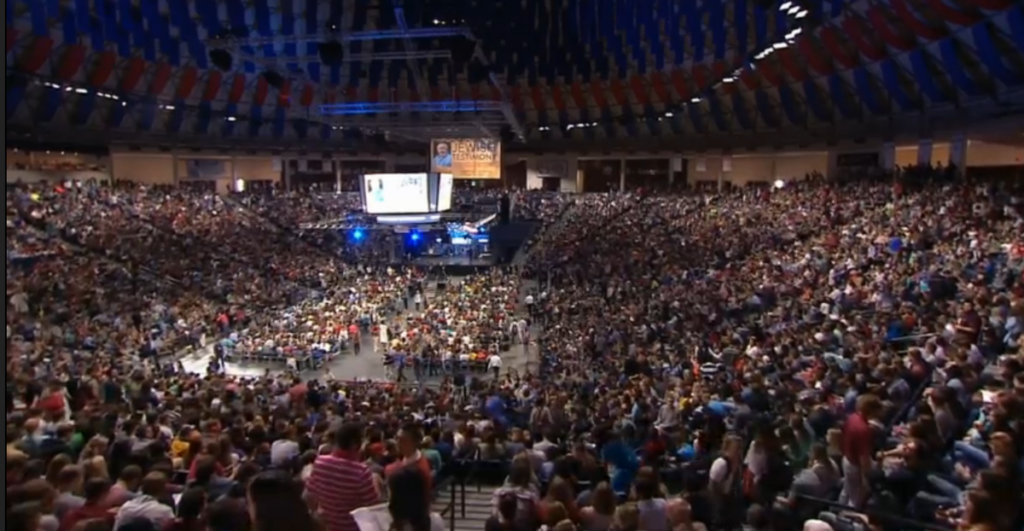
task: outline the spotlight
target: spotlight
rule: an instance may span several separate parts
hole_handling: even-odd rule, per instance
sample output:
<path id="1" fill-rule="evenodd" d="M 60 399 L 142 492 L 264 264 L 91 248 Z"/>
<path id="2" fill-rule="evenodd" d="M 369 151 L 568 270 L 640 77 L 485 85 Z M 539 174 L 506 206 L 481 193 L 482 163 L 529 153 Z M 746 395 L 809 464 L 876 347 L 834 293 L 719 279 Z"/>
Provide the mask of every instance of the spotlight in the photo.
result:
<path id="1" fill-rule="evenodd" d="M 414 242 L 419 242 L 421 238 L 420 234 L 417 232 L 412 232 L 410 235 L 410 239 Z"/>
<path id="2" fill-rule="evenodd" d="M 364 237 L 364 232 L 360 229 L 355 229 L 352 233 L 352 239 L 356 241 L 361 241 Z"/>

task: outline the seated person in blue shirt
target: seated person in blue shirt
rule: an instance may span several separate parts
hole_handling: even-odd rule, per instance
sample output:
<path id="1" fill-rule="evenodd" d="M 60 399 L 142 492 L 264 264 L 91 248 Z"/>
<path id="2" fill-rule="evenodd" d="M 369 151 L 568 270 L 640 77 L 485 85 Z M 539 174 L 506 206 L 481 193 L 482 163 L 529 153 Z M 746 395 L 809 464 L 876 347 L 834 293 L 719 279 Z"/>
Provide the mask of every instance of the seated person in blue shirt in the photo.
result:
<path id="1" fill-rule="evenodd" d="M 628 493 L 640 467 L 640 461 L 635 452 L 616 430 L 609 434 L 608 439 L 602 450 L 602 460 L 608 465 L 613 491 L 619 494 Z"/>

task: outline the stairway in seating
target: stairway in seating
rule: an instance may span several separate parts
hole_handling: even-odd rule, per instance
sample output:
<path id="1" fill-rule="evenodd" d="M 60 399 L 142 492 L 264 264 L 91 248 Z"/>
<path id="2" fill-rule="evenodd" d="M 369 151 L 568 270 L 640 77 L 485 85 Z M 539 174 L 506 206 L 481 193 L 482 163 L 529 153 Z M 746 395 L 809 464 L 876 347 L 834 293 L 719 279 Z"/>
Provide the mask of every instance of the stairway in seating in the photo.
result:
<path id="1" fill-rule="evenodd" d="M 486 522 L 493 512 L 492 503 L 492 498 L 494 487 L 483 487 L 483 491 L 478 491 L 477 486 L 467 485 L 465 503 L 465 518 L 462 512 L 462 502 L 457 482 L 453 482 L 439 492 L 437 500 L 434 505 L 434 512 L 441 513 L 446 509 L 451 501 L 451 488 L 456 490 L 456 502 L 451 509 L 454 513 L 454 527 L 448 531 L 481 531 L 485 528 Z M 446 527 L 451 527 L 452 513 L 443 513 Z"/>

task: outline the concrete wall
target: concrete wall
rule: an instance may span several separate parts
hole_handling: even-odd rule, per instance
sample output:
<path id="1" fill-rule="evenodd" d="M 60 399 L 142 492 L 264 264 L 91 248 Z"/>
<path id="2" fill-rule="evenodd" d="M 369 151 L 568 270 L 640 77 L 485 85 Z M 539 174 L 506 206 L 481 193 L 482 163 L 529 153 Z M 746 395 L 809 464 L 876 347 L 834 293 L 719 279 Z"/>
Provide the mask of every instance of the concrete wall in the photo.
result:
<path id="1" fill-rule="evenodd" d="M 542 189 L 542 177 L 560 177 L 560 191 L 574 193 L 579 191 L 577 174 L 578 172 L 579 158 L 570 156 L 558 156 L 552 157 L 531 158 L 527 160 L 527 177 L 526 181 L 527 189 Z"/>
<path id="2" fill-rule="evenodd" d="M 151 185 L 175 185 L 175 172 L 172 154 L 120 153 L 113 153 L 112 158 L 112 174 L 115 180 L 128 181 Z"/>
<path id="3" fill-rule="evenodd" d="M 216 176 L 205 176 L 199 180 L 228 180 L 232 179 L 233 173 L 233 164 L 230 157 L 226 157 L 196 156 L 192 157 L 186 156 L 179 156 L 176 162 L 178 174 L 177 172 L 179 182 L 187 181 L 191 179 L 188 172 L 188 164 L 190 160 L 217 160 L 222 162 L 223 173 Z"/>
<path id="4" fill-rule="evenodd" d="M 918 164 L 918 146 L 914 145 L 910 146 L 896 146 L 896 166 L 901 167 L 912 166 Z M 936 165 L 940 164 L 944 166 L 949 164 L 950 152 L 950 145 L 947 143 L 936 143 L 932 145 L 931 164 Z"/>
<path id="5" fill-rule="evenodd" d="M 805 175 L 814 172 L 826 173 L 829 163 L 829 152 L 808 152 L 765 155 L 731 155 L 731 168 L 727 170 L 723 163 L 725 157 L 721 155 L 701 155 L 693 156 L 688 159 L 687 175 L 690 182 L 705 181 L 717 181 L 720 175 L 723 182 L 729 182 L 737 186 L 743 186 L 749 183 L 753 183 L 795 180 L 803 179 Z M 702 160 L 705 164 L 702 172 L 700 167 Z"/>
<path id="6" fill-rule="evenodd" d="M 71 180 L 74 181 L 86 181 L 90 180 L 103 181 L 108 181 L 111 173 L 103 171 L 65 171 L 55 170 L 51 171 L 35 170 L 24 170 L 8 169 L 6 172 L 6 183 L 13 183 L 19 182 L 24 183 L 52 183 L 56 184 Z"/>
<path id="7" fill-rule="evenodd" d="M 282 172 L 279 166 L 275 170 L 275 159 L 271 157 L 257 157 L 249 158 L 239 157 L 235 159 L 234 174 L 235 178 L 250 181 L 268 181 L 279 182 L 282 176 Z"/>
<path id="8" fill-rule="evenodd" d="M 1018 146 L 1011 146 L 1000 144 L 986 143 L 978 141 L 969 141 L 967 149 L 967 167 L 1000 166 L 1015 166 L 1024 164 L 1024 147 Z"/>
<path id="9" fill-rule="evenodd" d="M 966 167 L 1012 166 L 1024 164 L 1024 147 L 969 140 L 966 155 L 967 159 Z M 906 145 L 896 147 L 896 162 L 898 166 L 917 165 L 918 145 Z M 932 150 L 931 164 L 949 164 L 950 145 L 946 143 L 934 143 Z"/>

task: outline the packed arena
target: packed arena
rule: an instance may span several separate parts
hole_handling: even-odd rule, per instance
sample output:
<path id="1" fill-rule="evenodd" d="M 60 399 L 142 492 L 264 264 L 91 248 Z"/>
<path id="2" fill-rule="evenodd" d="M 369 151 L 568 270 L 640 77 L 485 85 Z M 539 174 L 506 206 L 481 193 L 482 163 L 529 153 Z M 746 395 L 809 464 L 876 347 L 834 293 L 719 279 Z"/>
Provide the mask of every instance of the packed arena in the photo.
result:
<path id="1" fill-rule="evenodd" d="M 6 392 L 6 523 L 14 531 L 1020 531 L 1024 526 L 1024 145 L 1021 137 L 1024 5 L 1010 0 L 755 0 L 672 2 L 308 0 L 106 0 L 65 2 L 7 1 Z"/>
<path id="2" fill-rule="evenodd" d="M 522 194 L 545 225 L 527 264 L 483 273 L 436 297 L 422 298 L 423 270 L 377 270 L 330 257 L 259 215 L 268 202 L 311 206 L 317 199 L 249 197 L 237 202 L 201 194 L 87 186 L 59 191 L 8 187 L 7 477 L 9 518 L 32 507 L 39 528 L 73 529 L 78 522 L 122 528 L 133 515 L 159 527 L 217 515 L 222 529 L 247 529 L 255 497 L 245 481 L 267 481 L 274 497 L 293 492 L 296 511 L 317 502 L 324 527 L 344 529 L 350 511 L 375 504 L 388 489 L 417 489 L 428 499 L 430 485 L 477 461 L 503 464 L 508 480 L 494 494 L 494 519 L 524 528 L 568 522 L 583 528 L 682 526 L 798 525 L 819 518 L 832 498 L 862 509 L 877 506 L 940 524 L 981 505 L 1007 529 L 1020 522 L 1022 374 L 1022 199 L 1017 190 L 958 183 L 928 183 L 895 192 L 891 183 L 798 183 L 781 190 L 752 190 L 732 194 L 606 195 Z M 390 381 L 350 381 L 328 372 L 308 379 L 295 361 L 256 377 L 235 377 L 214 361 L 202 372 L 187 373 L 173 355 L 211 345 L 233 358 L 301 359 L 385 355 L 395 367 Z M 536 348 L 537 362 L 519 374 L 491 363 L 475 374 L 466 362 L 475 354 L 499 353 L 522 340 Z M 360 498 L 336 474 L 364 470 L 369 497 Z M 437 386 L 406 386 L 422 373 L 446 375 Z M 420 459 L 425 475 L 419 479 L 393 470 Z M 217 213 L 213 216 L 172 216 L 181 211 Z M 174 496 L 179 512 L 161 504 Z"/>

